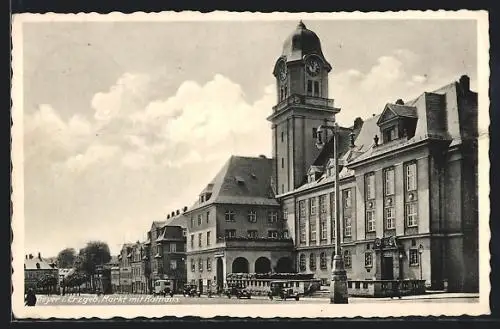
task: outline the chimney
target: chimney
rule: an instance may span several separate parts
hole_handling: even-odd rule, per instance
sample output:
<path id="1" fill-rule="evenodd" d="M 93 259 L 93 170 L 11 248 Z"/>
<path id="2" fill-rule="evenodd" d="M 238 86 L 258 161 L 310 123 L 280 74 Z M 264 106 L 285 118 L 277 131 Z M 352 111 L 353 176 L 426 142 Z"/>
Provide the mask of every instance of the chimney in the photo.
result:
<path id="1" fill-rule="evenodd" d="M 184 207 L 183 208 L 183 212 L 186 212 L 188 209 L 188 207 L 186 206 Z"/>
<path id="2" fill-rule="evenodd" d="M 39 253 L 38 251 L 38 259 L 41 260 L 42 260 L 41 255 L 40 251 Z"/>
<path id="3" fill-rule="evenodd" d="M 379 138 L 376 134 L 374 137 L 374 145 L 377 146 L 378 146 Z"/>
<path id="4" fill-rule="evenodd" d="M 33 255 L 31 254 L 29 254 L 28 258 L 31 259 L 33 259 Z"/>
<path id="5" fill-rule="evenodd" d="M 395 103 L 395 104 L 400 105 L 404 105 L 404 103 L 402 99 L 398 99 Z"/>
<path id="6" fill-rule="evenodd" d="M 470 78 L 466 75 L 462 75 L 460 78 L 459 83 L 463 92 L 466 93 L 468 93 L 470 90 Z"/>
<path id="7" fill-rule="evenodd" d="M 363 122 L 362 118 L 358 117 L 354 120 L 353 129 L 355 130 L 359 130 L 362 126 L 364 122 Z"/>
<path id="8" fill-rule="evenodd" d="M 171 217 L 174 217 L 175 215 L 175 211 L 172 211 L 171 213 Z"/>
<path id="9" fill-rule="evenodd" d="M 180 209 L 176 210 L 176 215 L 179 215 L 180 214 L 180 210 L 178 210 Z"/>
<path id="10" fill-rule="evenodd" d="M 170 214 L 167 214 L 167 219 L 170 219 Z"/>

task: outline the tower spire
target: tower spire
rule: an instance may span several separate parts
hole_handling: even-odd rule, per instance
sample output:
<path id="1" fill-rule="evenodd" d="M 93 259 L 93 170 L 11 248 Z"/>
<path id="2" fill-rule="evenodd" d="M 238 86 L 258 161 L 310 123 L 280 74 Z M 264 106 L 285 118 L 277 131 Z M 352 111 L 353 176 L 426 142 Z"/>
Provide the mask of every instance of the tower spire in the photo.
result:
<path id="1" fill-rule="evenodd" d="M 299 28 L 306 29 L 306 27 L 302 20 L 300 20 L 298 26 Z"/>

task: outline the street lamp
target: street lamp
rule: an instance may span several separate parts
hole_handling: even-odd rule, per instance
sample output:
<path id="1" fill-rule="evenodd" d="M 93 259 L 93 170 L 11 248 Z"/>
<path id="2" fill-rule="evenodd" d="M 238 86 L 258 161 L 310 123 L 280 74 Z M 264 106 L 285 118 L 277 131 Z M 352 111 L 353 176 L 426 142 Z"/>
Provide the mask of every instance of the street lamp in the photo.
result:
<path id="1" fill-rule="evenodd" d="M 418 248 L 419 258 L 420 275 L 420 280 L 422 280 L 422 255 L 424 248 L 422 244 L 420 244 Z"/>
<path id="2" fill-rule="evenodd" d="M 404 251 L 402 249 L 399 254 L 399 279 L 402 280 L 403 278 L 403 259 L 405 255 Z"/>
<path id="3" fill-rule="evenodd" d="M 335 192 L 335 222 L 336 226 L 335 231 L 335 254 L 332 266 L 332 277 L 330 287 L 330 303 L 337 304 L 347 304 L 348 302 L 347 277 L 341 252 L 340 235 L 340 213 L 339 208 L 340 192 L 338 158 L 338 125 L 335 121 L 333 125 L 327 125 L 327 120 L 325 120 L 325 124 L 318 127 L 317 132 L 317 141 L 316 146 L 321 150 L 324 146 L 322 138 L 322 132 L 330 130 L 333 134 L 334 148 L 334 164 L 335 180 L 334 184 Z"/>

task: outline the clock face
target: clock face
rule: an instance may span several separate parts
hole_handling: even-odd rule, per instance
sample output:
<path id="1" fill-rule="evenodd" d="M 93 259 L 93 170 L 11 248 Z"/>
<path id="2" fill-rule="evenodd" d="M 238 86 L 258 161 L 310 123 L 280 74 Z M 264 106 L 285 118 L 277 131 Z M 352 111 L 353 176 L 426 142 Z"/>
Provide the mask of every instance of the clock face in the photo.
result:
<path id="1" fill-rule="evenodd" d="M 314 76 L 316 76 L 320 71 L 320 64 L 318 60 L 313 58 L 314 59 L 309 59 L 306 63 L 306 69 L 309 75 Z"/>
<path id="2" fill-rule="evenodd" d="M 278 76 L 281 81 L 284 81 L 286 79 L 287 75 L 287 71 L 286 67 L 284 63 L 282 63 L 279 65 L 278 72 Z"/>

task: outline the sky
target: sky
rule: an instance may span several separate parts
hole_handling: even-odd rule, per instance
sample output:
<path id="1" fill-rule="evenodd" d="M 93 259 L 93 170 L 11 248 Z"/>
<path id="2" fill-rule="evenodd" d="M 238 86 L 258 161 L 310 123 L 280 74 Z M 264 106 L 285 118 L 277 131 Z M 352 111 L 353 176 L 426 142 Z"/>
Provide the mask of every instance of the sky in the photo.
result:
<path id="1" fill-rule="evenodd" d="M 50 22 L 24 23 L 23 28 L 25 247 L 27 253 L 41 253 L 49 258 L 68 246 L 79 250 L 89 240 L 105 241 L 115 255 L 123 243 L 144 240 L 153 220 L 163 220 L 167 213 L 192 205 L 199 193 L 232 155 L 271 156 L 271 129 L 266 119 L 276 102 L 273 69 L 276 60 L 281 55 L 283 42 L 294 30 L 298 21 L 107 22 Z M 470 75 L 472 90 L 477 86 L 477 42 L 475 21 L 457 20 L 304 20 L 305 25 L 319 35 L 324 55 L 334 68 L 329 77 L 329 96 L 341 110 L 337 118 L 341 125 L 350 126 L 356 117 L 366 118 L 381 112 L 385 104 L 399 99 L 408 100 L 456 80 L 463 74 Z"/>

